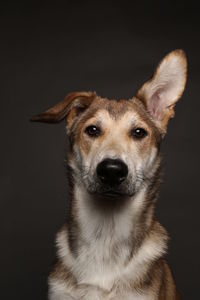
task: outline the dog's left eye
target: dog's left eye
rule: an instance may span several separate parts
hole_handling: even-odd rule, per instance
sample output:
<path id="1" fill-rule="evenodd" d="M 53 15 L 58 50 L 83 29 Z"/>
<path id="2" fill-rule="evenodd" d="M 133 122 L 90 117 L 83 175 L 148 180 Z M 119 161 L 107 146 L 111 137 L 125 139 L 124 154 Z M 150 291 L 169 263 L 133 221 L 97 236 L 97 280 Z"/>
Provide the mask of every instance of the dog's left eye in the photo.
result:
<path id="1" fill-rule="evenodd" d="M 145 129 L 141 128 L 138 128 L 131 130 L 131 136 L 137 139 L 141 139 L 145 137 L 147 135 L 147 131 Z"/>
<path id="2" fill-rule="evenodd" d="M 88 135 L 92 137 L 98 137 L 100 134 L 100 128 L 97 127 L 93 125 L 88 126 L 85 130 L 85 131 L 87 134 Z"/>

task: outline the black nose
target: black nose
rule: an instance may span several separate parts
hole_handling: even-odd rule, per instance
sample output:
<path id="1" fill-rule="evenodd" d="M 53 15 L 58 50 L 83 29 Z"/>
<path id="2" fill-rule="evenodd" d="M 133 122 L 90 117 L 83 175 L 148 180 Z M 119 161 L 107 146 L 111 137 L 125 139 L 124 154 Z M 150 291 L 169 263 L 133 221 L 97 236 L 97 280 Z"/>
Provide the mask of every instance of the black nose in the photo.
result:
<path id="1" fill-rule="evenodd" d="M 101 181 L 103 183 L 107 185 L 112 186 L 118 185 L 122 182 L 124 181 L 127 176 L 128 172 L 128 168 L 126 164 L 122 161 L 119 159 L 106 159 L 104 160 L 98 164 L 97 169 L 97 175 Z"/>

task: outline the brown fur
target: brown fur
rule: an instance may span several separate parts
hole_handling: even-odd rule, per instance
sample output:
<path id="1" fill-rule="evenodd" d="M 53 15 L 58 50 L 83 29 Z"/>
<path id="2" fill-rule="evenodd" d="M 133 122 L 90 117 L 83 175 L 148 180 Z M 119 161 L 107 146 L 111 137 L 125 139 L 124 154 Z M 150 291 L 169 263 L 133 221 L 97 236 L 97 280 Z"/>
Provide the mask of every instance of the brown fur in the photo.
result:
<path id="1" fill-rule="evenodd" d="M 32 119 L 33 121 L 52 122 L 58 122 L 65 118 L 67 131 L 70 141 L 70 151 L 68 155 L 68 169 L 71 192 L 70 196 L 70 207 L 66 224 L 57 235 L 58 262 L 49 277 L 50 299 L 57 300 L 70 300 L 74 299 L 91 300 L 117 300 L 136 299 L 178 300 L 179 298 L 171 271 L 164 257 L 167 246 L 168 236 L 165 230 L 154 217 L 154 210 L 160 184 L 161 170 L 160 144 L 165 133 L 168 121 L 174 114 L 174 106 L 184 90 L 186 78 L 186 59 L 182 50 L 176 50 L 165 57 L 158 66 L 152 78 L 140 88 L 136 96 L 128 100 L 110 100 L 106 98 L 102 98 L 91 92 L 77 92 L 69 94 L 63 101 Z M 101 187 L 96 177 L 95 169 L 98 162 L 107 157 L 118 157 L 130 163 L 126 182 L 120 185 L 122 196 L 110 197 L 102 193 Z M 88 135 L 86 129 L 90 125 L 98 127 L 100 135 L 96 138 Z M 144 139 L 137 139 L 131 132 L 137 128 L 143 128 L 147 133 Z M 115 278 L 115 269 L 123 275 Z M 101 268 L 107 270 L 101 277 Z M 121 225 L 120 217 L 126 224 Z M 87 267 L 82 260 L 85 256 Z M 177 77 L 177 87 L 173 76 Z M 101 221 L 96 223 L 99 216 Z M 119 224 L 115 222 L 117 216 Z M 99 280 L 95 281 L 96 275 Z"/>

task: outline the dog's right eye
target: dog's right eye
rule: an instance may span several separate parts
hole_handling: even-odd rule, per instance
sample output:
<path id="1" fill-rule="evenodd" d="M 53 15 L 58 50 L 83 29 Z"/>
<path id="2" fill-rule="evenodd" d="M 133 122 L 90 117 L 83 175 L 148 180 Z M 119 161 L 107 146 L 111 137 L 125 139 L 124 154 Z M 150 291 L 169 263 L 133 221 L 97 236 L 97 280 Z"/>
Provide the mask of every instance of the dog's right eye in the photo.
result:
<path id="1" fill-rule="evenodd" d="M 88 126 L 85 130 L 86 134 L 92 137 L 98 137 L 100 134 L 101 133 L 99 128 L 93 125 Z"/>

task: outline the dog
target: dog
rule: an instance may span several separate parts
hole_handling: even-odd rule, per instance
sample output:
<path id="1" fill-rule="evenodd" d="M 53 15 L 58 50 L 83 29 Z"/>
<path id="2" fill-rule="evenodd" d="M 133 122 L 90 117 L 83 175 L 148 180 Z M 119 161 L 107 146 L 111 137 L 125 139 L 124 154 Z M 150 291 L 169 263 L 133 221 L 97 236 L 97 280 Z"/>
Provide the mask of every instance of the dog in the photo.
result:
<path id="1" fill-rule="evenodd" d="M 168 234 L 155 218 L 154 209 L 158 194 L 160 181 L 161 165 L 160 145 L 166 133 L 168 121 L 174 116 L 174 108 L 176 103 L 181 97 L 185 87 L 187 74 L 187 60 L 183 50 L 178 49 L 171 52 L 162 59 L 151 78 L 141 87 L 133 98 L 116 100 L 99 97 L 95 92 L 73 92 L 67 95 L 64 100 L 42 113 L 32 118 L 33 121 L 56 123 L 66 119 L 66 129 L 70 143 L 69 152 L 67 156 L 67 165 L 70 188 L 70 206 L 66 223 L 57 234 L 56 242 L 57 248 L 57 262 L 48 278 L 49 288 L 48 296 L 50 300 L 151 300 L 155 299 L 164 300 L 180 299 L 169 267 L 165 259 L 165 254 L 167 250 Z"/>

